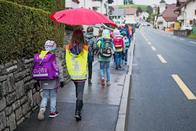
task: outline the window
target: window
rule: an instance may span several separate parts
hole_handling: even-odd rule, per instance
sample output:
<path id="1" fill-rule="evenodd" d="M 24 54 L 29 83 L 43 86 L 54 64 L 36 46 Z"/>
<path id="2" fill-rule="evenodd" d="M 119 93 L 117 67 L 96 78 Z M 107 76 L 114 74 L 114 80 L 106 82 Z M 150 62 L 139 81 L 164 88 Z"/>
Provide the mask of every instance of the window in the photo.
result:
<path id="1" fill-rule="evenodd" d="M 74 2 L 78 4 L 80 3 L 79 0 L 71 0 Z"/>
<path id="2" fill-rule="evenodd" d="M 164 22 L 160 21 L 159 20 L 158 25 L 162 25 L 163 23 Z"/>
<path id="3" fill-rule="evenodd" d="M 192 19 L 191 21 L 190 19 L 189 24 L 192 25 L 193 23 Z"/>

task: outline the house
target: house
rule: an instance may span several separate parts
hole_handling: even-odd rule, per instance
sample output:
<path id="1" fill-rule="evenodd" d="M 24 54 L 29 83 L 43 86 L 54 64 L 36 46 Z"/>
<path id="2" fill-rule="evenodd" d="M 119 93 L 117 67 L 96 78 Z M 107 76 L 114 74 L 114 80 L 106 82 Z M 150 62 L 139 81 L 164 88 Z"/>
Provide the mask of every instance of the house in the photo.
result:
<path id="1" fill-rule="evenodd" d="M 175 13 L 176 8 L 177 10 L 176 4 L 169 4 L 166 6 L 166 10 L 162 13 L 162 16 L 165 21 L 167 25 L 166 24 L 166 28 L 174 28 L 174 25 L 177 19 L 178 15 L 178 14 Z"/>
<path id="2" fill-rule="evenodd" d="M 123 0 L 113 0 L 113 3 L 110 4 L 110 6 L 123 5 Z"/>
<path id="3" fill-rule="evenodd" d="M 125 10 L 122 8 L 118 8 L 118 6 L 113 6 L 113 10 L 110 16 L 111 19 L 120 19 L 125 17 Z"/>
<path id="4" fill-rule="evenodd" d="M 80 5 L 78 6 L 87 8 L 92 9 L 103 14 L 106 14 L 107 16 L 108 12 L 108 5 L 107 0 L 80 0 Z"/>
<path id="5" fill-rule="evenodd" d="M 108 12 L 108 5 L 107 0 L 66 0 L 65 3 L 65 8 L 69 9 L 70 8 L 75 8 L 84 7 L 90 9 L 96 10 L 96 11 L 101 13 L 103 14 L 107 14 Z"/>
<path id="6" fill-rule="evenodd" d="M 113 10 L 110 15 L 110 17 L 116 24 L 120 26 L 120 25 L 124 24 L 125 12 L 126 11 L 122 8 L 118 8 L 118 6 L 113 6 Z"/>
<path id="7" fill-rule="evenodd" d="M 137 10 L 138 9 L 129 7 L 127 8 L 120 8 L 117 6 L 113 6 L 113 10 L 111 14 L 110 13 L 110 18 L 114 20 L 112 21 L 115 21 L 118 25 L 127 24 L 134 24 L 136 23 L 137 15 Z"/>
<path id="8" fill-rule="evenodd" d="M 137 14 L 137 9 L 136 8 L 132 8 L 128 7 L 130 8 L 125 8 L 125 23 L 128 24 L 136 24 Z"/>
<path id="9" fill-rule="evenodd" d="M 79 6 L 80 1 L 78 0 L 65 0 L 65 8 L 68 9 L 74 8 L 78 8 Z"/>
<path id="10" fill-rule="evenodd" d="M 156 22 L 156 27 L 160 29 L 173 28 L 174 28 L 175 23 L 177 19 L 178 15 L 175 11 L 178 7 L 177 8 L 176 4 L 166 4 L 165 2 L 161 2 L 163 3 L 160 3 L 159 10 L 159 15 Z"/>
<path id="11" fill-rule="evenodd" d="M 166 23 L 162 16 L 163 11 L 166 9 L 166 3 L 164 1 L 160 1 L 160 3 L 158 7 L 158 15 L 156 19 L 156 23 L 155 26 L 160 29 L 165 29 L 163 28 L 168 25 Z"/>
<path id="12" fill-rule="evenodd" d="M 177 0 L 177 4 L 178 8 L 177 7 L 176 11 L 179 15 L 177 19 L 181 24 L 182 26 L 185 25 L 189 25 L 191 26 L 196 25 L 196 0 Z"/>

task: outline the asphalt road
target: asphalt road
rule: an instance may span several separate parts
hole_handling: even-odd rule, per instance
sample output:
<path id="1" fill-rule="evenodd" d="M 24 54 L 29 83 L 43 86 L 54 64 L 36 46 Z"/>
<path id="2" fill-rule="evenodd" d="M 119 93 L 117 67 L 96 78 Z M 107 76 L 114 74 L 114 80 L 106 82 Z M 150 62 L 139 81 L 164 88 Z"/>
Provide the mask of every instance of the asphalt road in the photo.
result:
<path id="1" fill-rule="evenodd" d="M 136 34 L 136 39 L 134 57 L 133 66 L 132 83 L 130 93 L 128 112 L 127 129 L 129 131 L 196 131 L 196 41 L 184 38 L 176 37 L 171 34 L 149 28 L 141 28 Z"/>

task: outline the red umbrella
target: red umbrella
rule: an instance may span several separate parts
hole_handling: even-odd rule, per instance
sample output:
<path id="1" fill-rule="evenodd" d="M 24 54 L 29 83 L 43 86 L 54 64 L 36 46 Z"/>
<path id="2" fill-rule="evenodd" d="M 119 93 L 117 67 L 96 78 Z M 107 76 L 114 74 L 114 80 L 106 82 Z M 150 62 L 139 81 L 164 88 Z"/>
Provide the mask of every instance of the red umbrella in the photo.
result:
<path id="1" fill-rule="evenodd" d="M 71 25 L 85 25 L 102 24 L 109 24 L 113 26 L 116 26 L 116 24 L 108 18 L 100 13 L 97 12 L 89 9 L 83 8 L 78 8 L 74 9 L 70 9 L 58 11 L 50 15 L 50 18 L 54 21 L 56 21 L 60 23 Z"/>

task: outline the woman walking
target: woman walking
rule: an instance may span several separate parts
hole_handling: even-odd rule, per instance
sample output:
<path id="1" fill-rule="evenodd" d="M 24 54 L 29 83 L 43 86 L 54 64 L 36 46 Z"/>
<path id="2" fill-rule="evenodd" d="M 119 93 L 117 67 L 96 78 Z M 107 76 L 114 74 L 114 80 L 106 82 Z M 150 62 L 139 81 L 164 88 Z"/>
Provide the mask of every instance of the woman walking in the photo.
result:
<path id="1" fill-rule="evenodd" d="M 77 121 L 79 121 L 83 118 L 81 116 L 81 112 L 83 105 L 83 94 L 84 90 L 85 82 L 87 78 L 87 70 L 88 62 L 87 64 L 88 54 L 88 46 L 85 42 L 83 34 L 84 33 L 80 30 L 75 30 L 72 35 L 72 37 L 70 43 L 65 46 L 66 53 L 65 56 L 67 68 L 69 74 L 71 78 L 74 83 L 76 90 L 76 100 L 75 117 Z"/>

